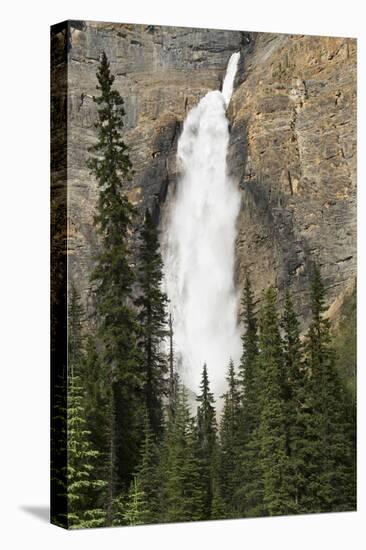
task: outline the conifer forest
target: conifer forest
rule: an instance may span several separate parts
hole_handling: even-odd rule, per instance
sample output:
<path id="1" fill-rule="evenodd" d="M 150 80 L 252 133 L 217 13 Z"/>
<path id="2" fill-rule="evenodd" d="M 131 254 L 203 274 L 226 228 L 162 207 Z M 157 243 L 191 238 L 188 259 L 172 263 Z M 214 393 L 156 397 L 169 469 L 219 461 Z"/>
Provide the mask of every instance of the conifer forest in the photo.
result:
<path id="1" fill-rule="evenodd" d="M 356 291 L 349 292 L 340 306 L 336 323 L 329 313 L 329 286 L 321 255 L 308 255 L 306 286 L 300 308 L 295 286 L 266 284 L 258 291 L 264 268 L 252 266 L 241 278 L 234 275 L 236 261 L 234 249 L 241 196 L 226 175 L 227 152 L 230 128 L 227 118 L 235 107 L 235 75 L 240 67 L 242 51 L 229 59 L 221 90 L 212 91 L 189 108 L 179 135 L 177 153 L 180 166 L 175 189 L 168 189 L 165 210 L 150 203 L 139 206 L 131 198 L 131 184 L 136 176 L 134 144 L 126 135 L 129 107 L 119 90 L 118 77 L 107 54 L 101 50 L 92 73 L 96 83 L 95 95 L 85 98 L 95 111 L 92 145 L 88 146 L 84 167 L 97 189 L 92 223 L 97 243 L 88 275 L 89 303 L 78 273 L 69 268 L 67 283 L 67 351 L 63 369 L 53 374 L 51 475 L 54 523 L 72 529 L 348 511 L 356 510 Z M 209 187 L 216 186 L 211 219 L 208 213 L 202 225 L 194 206 L 208 197 Z M 227 228 L 216 205 L 225 206 L 233 225 Z M 292 198 L 296 195 L 295 179 L 288 171 Z M 206 310 L 210 312 L 209 332 L 202 323 Z M 208 256 L 220 240 L 218 258 Z M 303 269 L 288 263 L 290 273 Z M 275 70 L 291 70 L 290 62 Z M 272 218 L 273 232 L 281 221 Z M 194 286 L 199 277 L 199 290 Z"/>

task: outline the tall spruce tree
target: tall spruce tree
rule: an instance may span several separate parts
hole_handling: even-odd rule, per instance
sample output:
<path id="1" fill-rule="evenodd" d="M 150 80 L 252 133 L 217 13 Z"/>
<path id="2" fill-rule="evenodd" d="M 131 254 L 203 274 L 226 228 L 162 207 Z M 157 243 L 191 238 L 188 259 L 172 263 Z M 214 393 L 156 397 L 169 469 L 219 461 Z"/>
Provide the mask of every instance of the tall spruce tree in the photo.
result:
<path id="1" fill-rule="evenodd" d="M 57 378 L 53 391 L 51 402 L 52 404 L 51 412 L 52 416 L 51 429 L 51 487 L 52 485 L 51 493 L 52 497 L 51 506 L 52 522 L 62 527 L 67 527 L 68 523 L 67 512 L 68 505 L 67 492 L 67 390 L 66 377 L 63 375 Z"/>
<path id="2" fill-rule="evenodd" d="M 260 355 L 259 361 L 261 386 L 260 405 L 260 421 L 258 432 L 260 447 L 259 457 L 263 480 L 263 502 L 266 512 L 270 515 L 287 514 L 290 510 L 289 506 L 291 498 L 289 491 L 290 463 L 287 444 L 287 424 L 286 394 L 287 388 L 285 366 L 276 305 L 276 291 L 271 287 L 265 294 L 260 319 L 259 341 Z"/>
<path id="3" fill-rule="evenodd" d="M 232 360 L 230 360 L 226 379 L 228 384 L 228 390 L 223 396 L 224 402 L 220 425 L 220 440 L 221 444 L 220 453 L 220 482 L 222 498 L 225 504 L 225 508 L 227 517 L 237 517 L 238 511 L 234 501 L 234 496 L 236 492 L 238 484 L 237 473 L 237 466 L 240 459 L 240 425 L 241 416 L 239 383 L 236 376 L 234 364 Z"/>
<path id="4" fill-rule="evenodd" d="M 97 180 L 99 192 L 97 207 L 94 220 L 100 239 L 100 246 L 92 279 L 95 286 L 97 311 L 99 328 L 98 335 L 102 349 L 102 361 L 108 371 L 105 382 L 108 387 L 109 401 L 109 425 L 105 427 L 110 431 L 109 468 L 109 512 L 119 487 L 128 486 L 137 465 L 141 438 L 140 430 L 142 409 L 140 396 L 142 383 L 136 344 L 137 325 L 135 312 L 131 306 L 131 292 L 134 276 L 131 265 L 128 234 L 132 232 L 132 221 L 134 210 L 126 195 L 124 184 L 131 174 L 131 164 L 126 146 L 121 136 L 124 114 L 123 100 L 118 91 L 113 89 L 114 77 L 111 73 L 109 61 L 103 51 L 97 73 L 99 97 L 93 98 L 98 107 L 97 132 L 97 142 L 90 150 L 92 155 L 88 162 L 90 170 Z"/>
<path id="5" fill-rule="evenodd" d="M 288 504 L 290 513 L 297 513 L 306 482 L 304 471 L 305 466 L 302 450 L 306 443 L 304 438 L 306 431 L 306 419 L 303 408 L 306 384 L 302 353 L 302 347 L 300 339 L 300 325 L 296 315 L 290 293 L 286 291 L 284 310 L 281 321 L 281 326 L 283 333 L 283 353 L 285 370 L 284 393 L 286 412 L 286 448 L 290 463 L 288 482 L 289 499 Z"/>
<path id="6" fill-rule="evenodd" d="M 109 383 L 109 371 L 108 366 L 104 364 L 97 346 L 98 343 L 94 333 L 91 331 L 85 339 L 85 354 L 82 361 L 81 368 L 81 376 L 86 398 L 85 401 L 85 416 L 87 423 L 87 428 L 90 432 L 90 440 L 93 448 L 98 452 L 98 456 L 95 462 L 95 470 L 98 478 L 108 480 L 110 473 L 110 467 L 109 456 L 110 450 L 112 414 L 111 409 L 112 404 L 111 395 L 111 387 Z M 110 488 L 108 484 L 100 494 L 100 505 L 104 505 L 109 503 L 109 492 Z"/>
<path id="7" fill-rule="evenodd" d="M 306 416 L 306 445 L 302 448 L 306 479 L 305 490 L 300 503 L 301 512 L 320 512 L 350 510 L 355 509 L 355 476 L 350 421 L 346 413 L 345 391 L 335 365 L 335 354 L 330 329 L 330 321 L 324 315 L 326 310 L 325 301 L 325 291 L 319 270 L 316 266 L 313 277 L 311 302 L 312 318 L 305 341 L 305 361 L 307 372 L 306 392 L 303 405 Z"/>
<path id="8" fill-rule="evenodd" d="M 247 437 L 249 436 L 257 417 L 256 402 L 255 395 L 258 389 L 255 387 L 256 377 L 256 362 L 258 354 L 258 345 L 257 322 L 254 309 L 254 298 L 248 274 L 246 277 L 242 300 L 242 320 L 244 328 L 244 333 L 242 337 L 243 352 L 240 363 L 239 370 L 243 400 L 244 423 L 243 427 Z"/>
<path id="9" fill-rule="evenodd" d="M 161 458 L 162 488 L 161 509 L 162 521 L 166 522 L 189 521 L 199 520 L 203 518 L 203 495 L 200 474 L 200 467 L 196 452 L 196 438 L 194 421 L 190 414 L 186 388 L 179 383 L 177 391 L 176 415 L 169 421 L 165 432 Z"/>
<path id="10" fill-rule="evenodd" d="M 72 528 L 97 527 L 105 524 L 105 514 L 102 508 L 97 506 L 98 498 L 105 485 L 105 481 L 99 478 L 96 466 L 100 453 L 93 447 L 90 437 L 91 433 L 87 426 L 86 404 L 88 399 L 85 384 L 83 366 L 85 358 L 85 353 L 82 323 L 84 318 L 84 312 L 80 300 L 80 296 L 74 283 L 70 284 L 70 295 L 68 311 L 68 364 L 69 368 L 67 400 L 67 477 L 68 526 Z"/>
<path id="11" fill-rule="evenodd" d="M 105 370 L 97 350 L 96 339 L 91 326 L 87 335 L 84 334 L 83 325 L 85 318 L 85 312 L 81 304 L 80 295 L 74 283 L 71 281 L 68 314 L 68 362 L 70 379 L 74 376 L 78 376 L 83 389 L 84 399 L 83 404 L 86 423 L 86 429 L 91 433 L 89 438 L 93 449 L 97 452 L 97 457 L 94 463 L 95 471 L 98 478 L 107 479 L 106 460 L 110 432 L 106 427 L 109 418 L 108 409 L 109 401 L 107 397 L 109 389 L 105 387 Z M 101 501 L 105 499 L 105 493 L 100 492 Z"/>
<path id="12" fill-rule="evenodd" d="M 216 414 L 214 404 L 214 394 L 210 391 L 210 387 L 206 363 L 204 363 L 200 388 L 201 391 L 197 398 L 198 403 L 197 414 L 198 457 L 200 462 L 201 480 L 204 498 L 204 519 L 210 519 L 212 505 L 213 491 L 214 457 L 215 457 L 217 441 L 216 438 L 217 427 L 216 422 Z"/>
<path id="13" fill-rule="evenodd" d="M 178 383 L 178 374 L 175 367 L 174 344 L 174 340 L 173 323 L 172 316 L 173 315 L 169 314 L 169 356 L 168 360 L 169 366 L 169 385 L 168 408 L 168 415 L 169 419 L 174 418 L 176 410 L 177 393 Z"/>
<path id="14" fill-rule="evenodd" d="M 239 367 L 239 372 L 241 385 L 242 401 L 242 434 L 244 447 L 248 442 L 258 422 L 258 416 L 259 412 L 258 407 L 258 366 L 257 362 L 258 356 L 258 343 L 257 322 L 254 309 L 254 298 L 249 277 L 246 276 L 245 284 L 242 301 L 242 306 L 243 310 L 242 319 L 244 330 L 242 338 L 243 351 Z"/>
<path id="15" fill-rule="evenodd" d="M 147 523 L 148 506 L 146 500 L 146 496 L 143 490 L 140 485 L 138 478 L 134 475 L 128 494 L 127 501 L 125 504 L 123 514 L 124 523 L 127 525 L 133 526 L 145 524 Z"/>
<path id="16" fill-rule="evenodd" d="M 160 459 L 160 449 L 156 441 L 155 436 L 151 428 L 149 416 L 146 410 L 144 429 L 144 438 L 141 450 L 141 461 L 137 471 L 137 478 L 140 489 L 144 492 L 148 509 L 145 512 L 145 523 L 157 523 L 161 518 L 160 510 L 161 506 L 161 482 Z"/>
<path id="17" fill-rule="evenodd" d="M 89 439 L 90 433 L 86 426 L 83 389 L 78 376 L 72 376 L 69 380 L 67 411 L 67 454 L 68 458 L 67 473 L 68 527 L 73 528 L 90 528 L 105 525 L 105 513 L 103 509 L 96 507 L 95 503 L 98 498 L 98 494 L 104 487 L 106 482 L 96 477 L 95 472 L 95 463 L 98 457 L 98 451 L 93 449 Z"/>
<path id="18" fill-rule="evenodd" d="M 156 437 L 160 437 L 163 429 L 163 415 L 164 399 L 168 393 L 168 382 L 167 378 L 168 366 L 166 356 L 162 348 L 163 340 L 168 336 L 166 307 L 167 303 L 167 296 L 162 290 L 163 264 L 159 248 L 158 232 L 149 210 L 146 210 L 144 224 L 141 233 L 141 241 L 139 253 L 138 276 L 138 281 L 141 293 L 136 302 L 138 309 L 139 332 L 138 345 L 141 351 L 142 363 L 144 378 L 144 388 L 145 402 L 151 428 Z"/>
<path id="19" fill-rule="evenodd" d="M 241 516 L 260 516 L 264 514 L 262 498 L 263 494 L 262 479 L 259 460 L 259 443 L 258 432 L 260 409 L 259 397 L 261 388 L 260 383 L 258 357 L 258 340 L 257 321 L 254 306 L 254 298 L 249 277 L 246 277 L 242 301 L 243 312 L 242 317 L 244 332 L 242 337 L 243 351 L 239 367 L 241 394 L 241 413 L 239 441 L 242 448 L 236 471 L 236 476 L 239 481 L 234 498 L 234 504 Z"/>

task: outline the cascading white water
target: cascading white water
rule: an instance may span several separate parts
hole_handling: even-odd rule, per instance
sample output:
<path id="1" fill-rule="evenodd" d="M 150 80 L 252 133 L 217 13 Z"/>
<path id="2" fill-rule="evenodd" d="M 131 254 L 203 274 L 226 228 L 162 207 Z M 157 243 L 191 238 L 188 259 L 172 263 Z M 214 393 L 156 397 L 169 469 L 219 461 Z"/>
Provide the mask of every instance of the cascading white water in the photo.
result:
<path id="1" fill-rule="evenodd" d="M 207 363 L 212 388 L 217 398 L 223 391 L 227 366 L 230 358 L 237 362 L 241 352 L 240 332 L 237 323 L 238 298 L 234 285 L 234 248 L 236 233 L 236 222 L 240 204 L 240 195 L 238 189 L 227 175 L 226 160 L 229 137 L 228 121 L 225 113 L 231 97 L 240 52 L 231 55 L 221 92 L 212 90 L 188 113 L 178 142 L 177 159 L 180 175 L 175 193 L 169 202 L 163 223 L 162 246 L 166 292 L 170 301 L 170 310 L 173 318 L 175 350 L 179 360 L 180 372 L 186 385 L 196 393 L 198 389 L 203 365 Z"/>
<path id="2" fill-rule="evenodd" d="M 233 90 L 234 82 L 235 77 L 240 56 L 240 52 L 236 52 L 230 57 L 225 77 L 223 83 L 222 90 L 222 94 L 225 101 L 226 107 L 227 107 L 230 101 Z"/>

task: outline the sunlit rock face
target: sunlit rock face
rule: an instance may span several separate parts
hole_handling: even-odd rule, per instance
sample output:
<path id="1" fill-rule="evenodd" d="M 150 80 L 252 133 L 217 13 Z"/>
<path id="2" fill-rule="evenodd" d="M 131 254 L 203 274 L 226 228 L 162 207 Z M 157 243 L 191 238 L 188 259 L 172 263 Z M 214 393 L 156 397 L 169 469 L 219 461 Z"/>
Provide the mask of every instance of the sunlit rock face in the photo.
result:
<path id="1" fill-rule="evenodd" d="M 352 39 L 270 34 L 253 34 L 251 42 L 239 65 L 241 83 L 235 88 L 228 112 L 231 128 L 228 165 L 242 190 L 242 204 L 239 221 L 236 255 L 236 274 L 238 285 L 242 286 L 246 271 L 251 275 L 257 300 L 260 300 L 261 289 L 272 283 L 278 289 L 281 301 L 285 287 L 290 287 L 304 326 L 309 318 L 308 300 L 309 280 L 312 261 L 319 262 L 327 290 L 331 317 L 336 319 L 344 296 L 354 285 L 356 270 L 356 41 Z"/>
<path id="2" fill-rule="evenodd" d="M 289 286 L 305 325 L 309 314 L 307 307 L 311 259 L 319 259 L 328 292 L 328 302 L 335 316 L 346 290 L 353 285 L 356 269 L 355 235 L 356 231 L 356 41 L 351 39 L 314 37 L 144 26 L 76 22 L 71 25 L 67 44 L 69 65 L 68 124 L 68 148 L 70 264 L 89 312 L 93 307 L 90 290 L 89 275 L 97 243 L 92 221 L 96 197 L 96 186 L 86 167 L 87 150 L 95 138 L 94 124 L 96 112 L 92 97 L 96 92 L 96 72 L 100 51 L 105 50 L 116 78 L 115 84 L 125 100 L 126 119 L 125 138 L 130 147 L 135 176 L 127 185 L 131 199 L 142 212 L 148 205 L 159 222 L 169 188 L 177 182 L 177 146 L 187 114 L 209 91 L 220 90 L 229 58 L 233 52 L 240 51 L 240 59 L 227 116 L 229 123 L 228 169 L 241 194 L 241 206 L 237 221 L 234 274 L 237 288 L 241 288 L 246 271 L 250 273 L 256 298 L 259 304 L 262 287 L 275 284 L 281 300 L 285 286 Z"/>

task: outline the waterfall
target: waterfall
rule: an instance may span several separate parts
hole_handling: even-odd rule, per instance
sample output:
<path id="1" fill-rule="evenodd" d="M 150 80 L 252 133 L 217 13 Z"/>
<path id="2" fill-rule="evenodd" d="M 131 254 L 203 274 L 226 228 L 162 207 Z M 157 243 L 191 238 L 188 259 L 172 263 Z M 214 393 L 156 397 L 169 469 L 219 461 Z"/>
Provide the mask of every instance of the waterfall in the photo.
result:
<path id="1" fill-rule="evenodd" d="M 222 89 L 208 92 L 187 115 L 177 147 L 177 164 L 180 174 L 174 195 L 169 198 L 163 218 L 162 243 L 165 288 L 170 302 L 169 307 L 173 318 L 175 351 L 179 361 L 179 371 L 186 385 L 194 392 L 198 392 L 203 364 L 207 363 L 211 386 L 217 398 L 224 391 L 226 370 L 230 357 L 237 362 L 241 353 L 241 339 L 237 321 L 238 307 L 238 297 L 234 284 L 234 249 L 236 233 L 236 222 L 240 205 L 240 193 L 227 174 L 226 159 L 229 140 L 229 131 L 226 110 L 231 97 L 240 52 L 231 55 Z"/>

